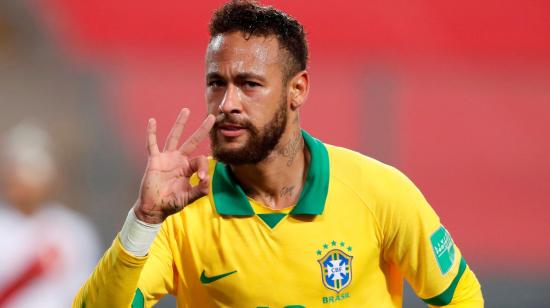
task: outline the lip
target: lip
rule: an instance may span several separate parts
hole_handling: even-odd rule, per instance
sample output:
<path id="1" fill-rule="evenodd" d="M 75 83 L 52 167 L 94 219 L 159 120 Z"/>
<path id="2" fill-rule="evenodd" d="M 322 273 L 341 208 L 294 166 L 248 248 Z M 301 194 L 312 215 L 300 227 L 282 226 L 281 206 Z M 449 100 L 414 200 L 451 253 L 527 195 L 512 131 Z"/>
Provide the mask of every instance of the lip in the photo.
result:
<path id="1" fill-rule="evenodd" d="M 228 137 L 237 137 L 241 135 L 245 132 L 245 128 L 241 127 L 242 126 L 228 124 L 224 124 L 224 125 L 219 126 L 218 130 L 223 136 Z"/>

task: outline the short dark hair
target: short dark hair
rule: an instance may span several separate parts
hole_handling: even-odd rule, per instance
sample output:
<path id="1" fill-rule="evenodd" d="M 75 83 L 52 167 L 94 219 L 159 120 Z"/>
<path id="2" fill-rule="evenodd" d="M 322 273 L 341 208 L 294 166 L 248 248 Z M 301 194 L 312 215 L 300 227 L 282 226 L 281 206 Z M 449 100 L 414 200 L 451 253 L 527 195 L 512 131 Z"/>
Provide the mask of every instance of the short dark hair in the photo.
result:
<path id="1" fill-rule="evenodd" d="M 271 6 L 262 6 L 253 1 L 234 0 L 227 3 L 215 11 L 210 22 L 209 29 L 211 39 L 220 34 L 228 33 L 236 31 L 240 31 L 249 36 L 265 36 L 274 35 L 278 40 L 280 47 L 287 51 L 289 60 L 286 69 L 286 74 L 285 79 L 290 77 L 301 71 L 306 69 L 308 57 L 308 48 L 303 27 L 297 20 L 285 13 Z"/>

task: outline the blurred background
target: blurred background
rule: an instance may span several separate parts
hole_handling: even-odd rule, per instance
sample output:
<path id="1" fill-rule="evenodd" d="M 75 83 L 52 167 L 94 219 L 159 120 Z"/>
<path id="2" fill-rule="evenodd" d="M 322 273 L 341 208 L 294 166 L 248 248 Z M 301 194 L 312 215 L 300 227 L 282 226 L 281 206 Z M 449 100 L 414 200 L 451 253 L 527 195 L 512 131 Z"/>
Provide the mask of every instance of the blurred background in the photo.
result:
<path id="1" fill-rule="evenodd" d="M 400 168 L 418 185 L 446 225 L 481 282 L 488 307 L 550 307 L 550 57 L 550 2 L 542 0 L 430 1 L 281 1 L 263 1 L 286 11 L 305 25 L 310 45 L 311 94 L 302 112 L 303 127 L 325 142 L 348 147 Z M 156 117 L 162 141 L 180 108 L 185 106 L 193 110 L 189 127 L 196 127 L 206 114 L 204 99 L 204 53 L 208 38 L 207 26 L 211 14 L 223 1 L 139 1 L 1 0 L 0 11 L 0 135 L 7 136 L 23 123 L 31 123 L 48 134 L 58 173 L 50 198 L 83 215 L 95 229 L 99 239 L 97 259 L 119 230 L 135 198 L 146 158 L 144 131 L 148 117 Z M 404 307 L 424 307 L 408 289 Z M 165 299 L 158 307 L 175 307 L 172 299 Z M 200 150 L 208 153 L 207 143 Z"/>

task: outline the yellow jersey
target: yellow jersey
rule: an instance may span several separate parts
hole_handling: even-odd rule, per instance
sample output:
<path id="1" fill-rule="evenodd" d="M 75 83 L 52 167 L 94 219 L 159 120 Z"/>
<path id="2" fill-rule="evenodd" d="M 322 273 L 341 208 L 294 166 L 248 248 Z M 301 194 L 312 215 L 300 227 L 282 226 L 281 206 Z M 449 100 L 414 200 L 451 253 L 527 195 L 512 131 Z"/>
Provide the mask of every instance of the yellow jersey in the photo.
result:
<path id="1" fill-rule="evenodd" d="M 350 150 L 324 144 L 304 131 L 302 135 L 312 157 L 300 199 L 291 210 L 273 211 L 248 198 L 233 176 L 230 167 L 210 159 L 211 190 L 209 194 L 189 205 L 183 211 L 166 218 L 146 257 L 134 257 L 123 248 L 117 237 L 75 299 L 73 307 L 150 307 L 166 294 L 175 295 L 179 307 L 402 307 L 403 279 L 408 281 L 418 296 L 430 305 L 440 306 L 450 304 L 460 307 L 484 307 L 479 283 L 450 236 L 426 200 L 410 180 L 394 168 Z"/>

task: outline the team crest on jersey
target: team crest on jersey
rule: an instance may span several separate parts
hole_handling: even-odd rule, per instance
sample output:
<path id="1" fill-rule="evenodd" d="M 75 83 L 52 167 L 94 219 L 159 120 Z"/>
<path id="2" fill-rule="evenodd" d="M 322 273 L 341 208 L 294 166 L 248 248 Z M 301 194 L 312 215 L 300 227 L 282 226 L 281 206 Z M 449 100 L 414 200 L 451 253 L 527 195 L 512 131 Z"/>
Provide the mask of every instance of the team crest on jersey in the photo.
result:
<path id="1" fill-rule="evenodd" d="M 353 257 L 349 254 L 346 253 L 342 250 L 347 250 L 350 254 L 353 249 L 348 244 L 347 249 L 344 242 L 340 242 L 339 247 L 337 242 L 333 241 L 331 247 L 327 243 L 322 247 L 328 250 L 323 257 L 317 260 L 320 265 L 322 278 L 322 281 L 325 287 L 338 293 L 350 284 L 352 279 L 352 261 Z M 321 251 L 319 249 L 316 254 L 321 255 Z"/>

